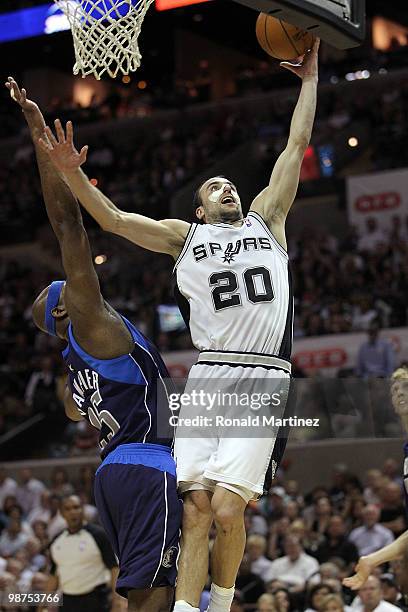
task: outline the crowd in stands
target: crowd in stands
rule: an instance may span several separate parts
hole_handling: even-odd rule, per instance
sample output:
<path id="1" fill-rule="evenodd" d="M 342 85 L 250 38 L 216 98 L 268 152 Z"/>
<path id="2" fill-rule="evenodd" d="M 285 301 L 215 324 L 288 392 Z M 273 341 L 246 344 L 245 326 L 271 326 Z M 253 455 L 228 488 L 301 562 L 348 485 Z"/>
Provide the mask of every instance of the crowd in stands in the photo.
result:
<path id="1" fill-rule="evenodd" d="M 169 213 L 169 204 L 173 195 L 186 183 L 241 144 L 256 138 L 267 152 L 267 167 L 272 166 L 288 133 L 293 107 L 277 99 L 270 101 L 263 112 L 252 113 L 247 109 L 216 107 L 182 118 L 161 122 L 154 129 L 154 123 L 145 133 L 139 133 L 137 125 L 131 141 L 125 143 L 117 142 L 112 136 L 100 135 L 97 143 L 91 143 L 86 170 L 89 176 L 97 179 L 98 185 L 119 207 L 132 212 L 144 213 L 153 218 L 165 218 Z M 341 92 L 331 91 L 320 96 L 314 131 L 314 137 L 320 146 L 331 142 L 335 133 L 353 126 L 365 127 L 370 135 L 370 160 L 366 170 L 383 170 L 389 168 L 402 168 L 408 164 L 408 152 L 403 140 L 408 130 L 407 116 L 404 110 L 408 102 L 408 79 L 403 79 L 381 93 L 376 105 L 368 107 L 364 102 L 366 94 L 344 101 Z M 20 241 L 34 238 L 36 230 L 45 220 L 31 143 L 25 131 L 21 142 L 0 166 L 0 192 L 2 204 L 0 208 L 0 233 L 2 241 Z M 18 108 L 8 100 L 7 114 L 11 115 L 17 108 L 19 129 L 24 131 L 25 125 Z M 337 188 L 333 179 L 341 170 L 339 154 L 334 162 L 334 177 L 330 180 L 331 189 Z M 65 118 L 73 118 L 68 111 Z M 356 92 L 359 84 L 355 82 Z"/>
<path id="2" fill-rule="evenodd" d="M 258 502 L 251 502 L 246 512 L 247 546 L 237 580 L 233 612 L 299 612 L 360 611 L 375 610 L 376 606 L 368 607 L 374 601 L 386 601 L 397 610 L 408 610 L 397 585 L 403 567 L 401 562 L 392 562 L 388 567 L 382 566 L 357 594 L 342 586 L 342 578 L 351 575 L 359 556 L 369 554 L 391 542 L 406 529 L 399 464 L 391 458 L 385 461 L 381 469 L 372 469 L 367 472 L 362 483 L 344 464 L 335 465 L 331 486 L 317 486 L 311 491 L 302 491 L 300 483 L 290 478 L 290 473 L 280 469 L 268 494 Z M 87 522 L 98 522 L 98 516 L 93 497 L 94 467 L 85 466 L 71 479 L 63 468 L 54 468 L 49 478 L 43 481 L 28 469 L 22 469 L 15 480 L 0 468 L 0 590 L 7 592 L 44 591 L 49 569 L 48 544 L 66 526 L 59 510 L 60 500 L 64 495 L 78 494 L 83 504 Z M 204 592 L 200 610 L 206 610 L 208 592 Z"/>
<path id="3" fill-rule="evenodd" d="M 368 218 L 366 232 L 360 236 L 352 227 L 342 241 L 324 231 L 316 232 L 308 227 L 300 238 L 289 239 L 289 251 L 293 265 L 295 281 L 295 310 L 297 314 L 295 321 L 295 336 L 314 336 L 329 333 L 345 333 L 350 331 L 367 330 L 374 319 L 379 319 L 384 327 L 393 327 L 407 325 L 406 297 L 408 288 L 408 219 L 402 219 L 395 215 L 392 228 L 388 233 L 379 228 L 375 218 Z"/>

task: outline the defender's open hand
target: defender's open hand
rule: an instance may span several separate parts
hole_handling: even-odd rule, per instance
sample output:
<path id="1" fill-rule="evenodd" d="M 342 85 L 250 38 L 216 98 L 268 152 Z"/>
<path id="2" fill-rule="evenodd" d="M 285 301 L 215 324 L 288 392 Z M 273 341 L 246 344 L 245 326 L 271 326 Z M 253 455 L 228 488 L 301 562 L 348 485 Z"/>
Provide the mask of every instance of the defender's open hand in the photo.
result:
<path id="1" fill-rule="evenodd" d="M 9 90 L 11 98 L 21 107 L 24 112 L 30 112 L 39 111 L 37 104 L 31 100 L 27 99 L 27 93 L 24 88 L 20 89 L 15 79 L 10 76 L 5 84 L 6 88 Z"/>

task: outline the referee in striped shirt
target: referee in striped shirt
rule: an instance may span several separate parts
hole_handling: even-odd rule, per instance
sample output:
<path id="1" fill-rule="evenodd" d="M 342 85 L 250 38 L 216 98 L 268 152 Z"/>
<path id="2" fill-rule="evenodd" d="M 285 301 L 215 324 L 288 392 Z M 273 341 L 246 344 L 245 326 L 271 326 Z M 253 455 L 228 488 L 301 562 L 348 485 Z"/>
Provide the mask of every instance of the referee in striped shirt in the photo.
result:
<path id="1" fill-rule="evenodd" d="M 78 496 L 72 495 L 62 498 L 60 511 L 67 523 L 67 528 L 54 538 L 49 547 L 51 562 L 51 571 L 47 586 L 47 592 L 63 591 L 63 606 L 59 609 L 64 612 L 108 612 L 116 606 L 112 606 L 112 599 L 116 604 L 120 598 L 114 594 L 116 580 L 118 573 L 117 562 L 107 537 L 102 528 L 96 525 L 84 523 L 84 517 L 83 506 Z M 40 611 L 47 608 L 39 608 Z"/>

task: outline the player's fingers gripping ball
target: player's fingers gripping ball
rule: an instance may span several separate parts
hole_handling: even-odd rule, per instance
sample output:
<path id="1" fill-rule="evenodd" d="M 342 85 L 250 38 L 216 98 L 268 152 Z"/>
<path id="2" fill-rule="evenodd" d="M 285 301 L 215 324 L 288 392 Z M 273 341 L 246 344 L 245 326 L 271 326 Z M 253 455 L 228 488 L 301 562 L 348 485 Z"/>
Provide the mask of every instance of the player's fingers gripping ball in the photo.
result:
<path id="1" fill-rule="evenodd" d="M 264 13 L 260 13 L 256 25 L 256 35 L 260 45 L 268 55 L 280 60 L 292 60 L 303 55 L 312 48 L 315 39 L 312 34 L 295 26 Z"/>

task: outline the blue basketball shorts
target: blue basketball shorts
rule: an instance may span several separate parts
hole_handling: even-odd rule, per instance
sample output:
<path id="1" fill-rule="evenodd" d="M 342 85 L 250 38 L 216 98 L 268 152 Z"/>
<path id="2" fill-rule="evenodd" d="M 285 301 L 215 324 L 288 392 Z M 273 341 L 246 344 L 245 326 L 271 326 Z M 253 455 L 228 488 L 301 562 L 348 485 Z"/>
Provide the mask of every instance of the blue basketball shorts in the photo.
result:
<path id="1" fill-rule="evenodd" d="M 182 514 L 182 503 L 177 492 L 177 487 L 175 463 L 169 448 L 164 446 L 151 444 L 125 444 L 119 446 L 108 455 L 97 471 L 95 481 L 95 499 L 101 522 L 110 540 L 112 547 L 119 562 L 119 573 L 116 589 L 119 594 L 126 597 L 128 590 L 149 588 L 175 585 L 179 550 L 179 538 Z"/>

